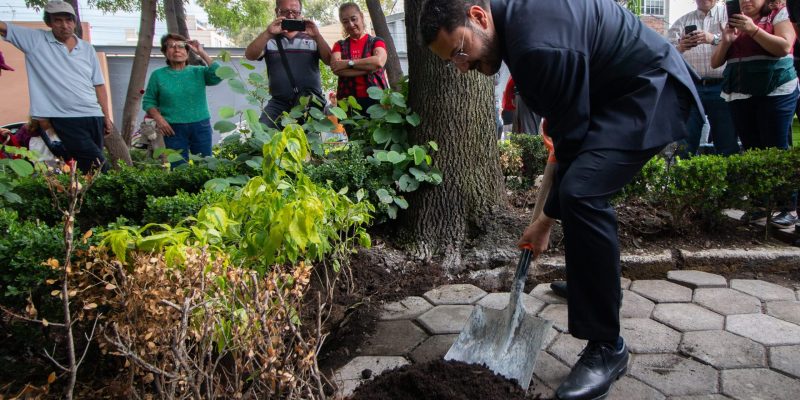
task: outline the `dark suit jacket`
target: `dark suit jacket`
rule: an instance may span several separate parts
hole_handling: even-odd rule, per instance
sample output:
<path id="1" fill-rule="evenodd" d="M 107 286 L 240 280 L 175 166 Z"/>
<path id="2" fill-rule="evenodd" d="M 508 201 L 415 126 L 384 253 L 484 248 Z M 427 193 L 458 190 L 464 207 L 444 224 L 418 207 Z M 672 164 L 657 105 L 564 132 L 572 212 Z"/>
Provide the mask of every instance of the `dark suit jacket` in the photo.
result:
<path id="1" fill-rule="evenodd" d="M 693 82 L 693 75 L 683 59 L 673 46 L 612 0 L 491 0 L 491 12 L 501 46 L 502 55 L 509 68 L 523 99 L 532 110 L 548 119 L 548 132 L 554 139 L 557 160 L 569 161 L 582 151 L 598 149 L 641 150 L 662 146 L 685 137 L 685 121 L 680 117 L 688 111 L 677 109 L 673 93 L 671 99 L 662 98 L 666 84 L 676 82 L 680 93 L 689 98 L 702 110 Z M 690 100 L 685 105 L 692 106 Z"/>

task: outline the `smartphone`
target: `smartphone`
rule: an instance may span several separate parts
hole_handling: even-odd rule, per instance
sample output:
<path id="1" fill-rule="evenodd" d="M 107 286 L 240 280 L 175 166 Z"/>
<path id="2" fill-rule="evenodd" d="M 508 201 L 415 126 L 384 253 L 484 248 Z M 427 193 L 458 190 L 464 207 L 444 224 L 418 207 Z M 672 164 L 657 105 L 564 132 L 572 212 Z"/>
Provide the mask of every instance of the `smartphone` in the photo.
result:
<path id="1" fill-rule="evenodd" d="M 285 19 L 281 21 L 281 29 L 287 31 L 305 31 L 306 27 L 305 28 L 305 23 L 303 20 L 295 19 Z"/>
<path id="2" fill-rule="evenodd" d="M 732 15 L 737 14 L 741 14 L 741 12 L 739 0 L 726 0 L 725 4 L 728 17 L 729 19 Z"/>
<path id="3" fill-rule="evenodd" d="M 695 31 L 697 28 L 697 26 L 695 25 L 686 25 L 684 31 L 684 35 L 688 35 Z"/>

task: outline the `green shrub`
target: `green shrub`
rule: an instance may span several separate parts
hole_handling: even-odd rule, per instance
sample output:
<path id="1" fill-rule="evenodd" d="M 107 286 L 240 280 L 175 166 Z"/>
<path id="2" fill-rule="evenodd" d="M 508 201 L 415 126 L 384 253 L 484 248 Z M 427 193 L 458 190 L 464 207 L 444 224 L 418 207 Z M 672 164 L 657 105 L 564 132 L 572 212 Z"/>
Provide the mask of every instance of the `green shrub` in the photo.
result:
<path id="1" fill-rule="evenodd" d="M 6 300 L 12 299 L 19 300 L 24 299 L 29 291 L 34 291 L 47 279 L 56 277 L 58 272 L 41 264 L 50 258 L 64 255 L 63 234 L 59 227 L 52 227 L 40 222 L 18 221 L 16 212 L 5 209 L 0 209 L 0 296 Z"/>
<path id="2" fill-rule="evenodd" d="M 146 201 L 146 206 L 142 220 L 142 224 L 155 223 L 165 223 L 174 225 L 189 216 L 196 215 L 203 206 L 221 200 L 227 196 L 229 192 L 218 192 L 205 190 L 197 193 L 188 193 L 181 191 L 173 196 L 165 196 L 157 197 L 148 195 Z"/>
<path id="3" fill-rule="evenodd" d="M 522 176 L 528 187 L 532 186 L 537 176 L 543 174 L 548 157 L 548 151 L 545 146 L 541 135 L 517 134 L 509 134 L 508 137 L 512 143 L 521 149 L 522 172 L 516 175 Z"/>

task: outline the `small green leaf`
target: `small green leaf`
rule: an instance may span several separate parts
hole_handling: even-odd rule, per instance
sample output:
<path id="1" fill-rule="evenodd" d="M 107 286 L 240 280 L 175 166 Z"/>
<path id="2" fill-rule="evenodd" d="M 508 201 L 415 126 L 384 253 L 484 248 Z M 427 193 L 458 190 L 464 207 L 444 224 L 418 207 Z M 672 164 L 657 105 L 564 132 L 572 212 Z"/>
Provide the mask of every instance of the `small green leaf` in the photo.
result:
<path id="1" fill-rule="evenodd" d="M 179 162 L 180 161 L 184 160 L 182 155 L 179 153 L 172 153 L 167 156 L 167 161 L 171 163 Z"/>
<path id="2" fill-rule="evenodd" d="M 397 207 L 393 205 L 389 205 L 387 209 L 387 215 L 388 215 L 390 219 L 396 219 L 397 217 L 398 208 Z"/>
<path id="3" fill-rule="evenodd" d="M 412 177 L 407 174 L 403 174 L 399 179 L 398 184 L 401 190 L 407 192 L 411 192 L 417 190 L 419 187 L 419 181 Z"/>
<path id="4" fill-rule="evenodd" d="M 384 93 L 383 90 L 378 87 L 374 86 L 367 88 L 367 93 L 370 99 L 379 100 L 383 97 Z"/>
<path id="5" fill-rule="evenodd" d="M 388 162 L 388 152 L 386 151 L 375 151 L 374 155 L 375 159 L 379 161 L 380 162 Z"/>
<path id="6" fill-rule="evenodd" d="M 327 119 L 323 112 L 316 108 L 311 108 L 309 109 L 309 113 L 313 119 L 320 120 Z"/>
<path id="7" fill-rule="evenodd" d="M 421 121 L 419 115 L 415 113 L 406 116 L 406 120 L 411 126 L 415 127 L 419 125 Z"/>
<path id="8" fill-rule="evenodd" d="M 400 123 L 404 122 L 402 117 L 397 111 L 393 110 L 389 110 L 385 116 L 385 120 L 390 123 Z"/>
<path id="9" fill-rule="evenodd" d="M 414 146 L 409 152 L 413 153 L 414 161 L 416 165 L 420 165 L 425 159 L 426 153 L 424 149 L 418 146 Z"/>
<path id="10" fill-rule="evenodd" d="M 394 164 L 398 164 L 406 160 L 406 155 L 395 151 L 389 151 L 387 155 L 387 160 L 390 162 Z"/>
<path id="11" fill-rule="evenodd" d="M 363 108 L 361 106 L 353 96 L 349 96 L 347 99 L 347 104 L 348 102 L 349 106 L 357 110 L 362 110 L 363 112 Z"/>
<path id="12" fill-rule="evenodd" d="M 358 202 L 362 201 L 362 200 L 366 195 L 366 190 L 362 188 L 363 189 L 359 189 L 356 193 L 356 198 Z"/>
<path id="13" fill-rule="evenodd" d="M 409 205 L 407 201 L 404 198 L 400 197 L 394 197 L 394 203 L 402 209 L 407 209 Z"/>
<path id="14" fill-rule="evenodd" d="M 11 168 L 18 176 L 23 177 L 30 176 L 34 172 L 34 168 L 28 161 L 21 159 L 14 159 L 10 161 L 9 165 Z"/>
<path id="15" fill-rule="evenodd" d="M 347 115 L 345 111 L 338 107 L 332 107 L 331 109 L 330 107 L 330 112 L 339 119 L 342 120 L 347 118 Z"/>
<path id="16" fill-rule="evenodd" d="M 402 94 L 398 92 L 392 92 L 391 95 L 391 103 L 399 107 L 405 108 L 407 107 L 406 102 Z"/>
<path id="17" fill-rule="evenodd" d="M 386 204 L 390 204 L 394 201 L 393 198 L 386 189 L 381 188 L 376 191 L 376 194 L 381 202 Z"/>
<path id="18" fill-rule="evenodd" d="M 370 116 L 371 119 L 375 120 L 384 118 L 387 114 L 387 110 L 382 107 L 381 106 L 376 104 L 377 105 L 373 105 L 368 108 L 367 112 Z"/>
<path id="19" fill-rule="evenodd" d="M 241 94 L 246 94 L 247 92 L 244 85 L 240 80 L 236 79 L 232 79 L 228 80 L 229 87 L 235 92 Z"/>
<path id="20" fill-rule="evenodd" d="M 232 131 L 236 129 L 236 125 L 233 123 L 229 121 L 225 120 L 219 120 L 221 121 L 217 121 L 214 125 L 215 130 L 221 132 L 219 133 L 224 133 Z"/>
<path id="21" fill-rule="evenodd" d="M 204 185 L 204 189 L 216 192 L 221 192 L 229 188 L 230 186 L 229 182 L 223 178 L 217 178 L 207 181 Z"/>
<path id="22" fill-rule="evenodd" d="M 255 66 L 247 62 L 243 59 L 240 61 L 240 65 L 244 67 L 244 68 L 253 71 L 251 70 L 255 70 Z"/>
<path id="23" fill-rule="evenodd" d="M 263 74 L 255 72 L 253 72 L 248 75 L 250 81 L 253 82 L 257 84 L 266 82 L 266 79 Z"/>
<path id="24" fill-rule="evenodd" d="M 373 140 L 378 144 L 383 144 L 389 141 L 392 137 L 390 129 L 384 126 L 379 126 L 373 133 Z"/>
<path id="25" fill-rule="evenodd" d="M 228 66 L 220 66 L 215 72 L 216 75 L 221 79 L 231 79 L 237 76 L 236 72 L 232 67 Z"/>
<path id="26" fill-rule="evenodd" d="M 222 106 L 218 111 L 220 118 L 227 119 L 233 117 L 235 114 L 235 110 L 233 107 L 227 106 Z"/>
<path id="27" fill-rule="evenodd" d="M 428 143 L 431 148 L 435 151 L 438 151 L 438 145 L 437 143 L 433 141 L 429 141 Z"/>

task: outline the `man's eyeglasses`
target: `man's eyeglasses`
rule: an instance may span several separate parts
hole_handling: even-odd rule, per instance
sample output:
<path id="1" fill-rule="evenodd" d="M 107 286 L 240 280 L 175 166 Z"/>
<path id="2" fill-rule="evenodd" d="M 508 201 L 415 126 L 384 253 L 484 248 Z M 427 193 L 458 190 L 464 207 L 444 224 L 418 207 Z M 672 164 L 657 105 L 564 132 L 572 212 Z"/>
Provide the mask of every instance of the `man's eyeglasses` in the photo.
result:
<path id="1" fill-rule="evenodd" d="M 291 9 L 278 9 L 278 15 L 286 17 L 293 17 L 291 16 L 297 17 L 301 16 L 301 10 Z"/>
<path id="2" fill-rule="evenodd" d="M 467 24 L 469 20 L 468 17 L 465 21 L 464 28 L 462 35 L 461 43 L 459 48 L 452 56 L 449 61 L 448 66 L 452 68 L 458 68 L 458 66 L 466 64 L 468 61 L 469 55 L 464 52 L 463 48 L 466 30 L 467 30 Z"/>
<path id="3" fill-rule="evenodd" d="M 174 49 L 181 48 L 185 49 L 187 45 L 187 42 L 181 41 L 176 41 L 171 43 L 166 46 L 168 48 Z"/>

